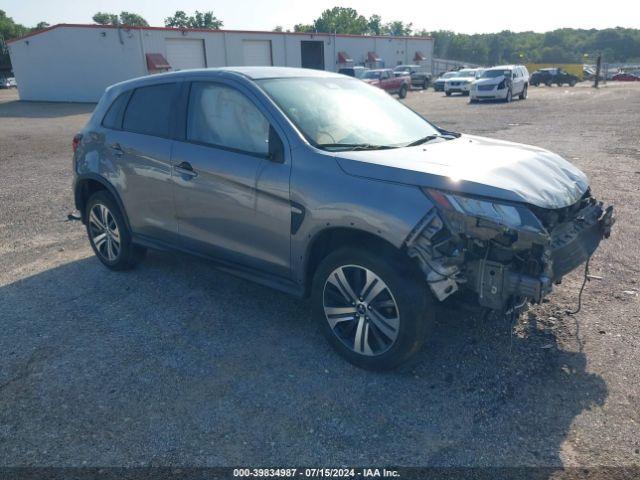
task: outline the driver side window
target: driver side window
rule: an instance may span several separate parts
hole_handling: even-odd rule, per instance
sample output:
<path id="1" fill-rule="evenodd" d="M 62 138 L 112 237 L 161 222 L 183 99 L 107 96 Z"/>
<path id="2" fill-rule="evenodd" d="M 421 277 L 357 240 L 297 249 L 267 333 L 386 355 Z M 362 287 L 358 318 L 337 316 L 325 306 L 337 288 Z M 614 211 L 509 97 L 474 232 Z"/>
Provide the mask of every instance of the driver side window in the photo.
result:
<path id="1" fill-rule="evenodd" d="M 194 82 L 191 87 L 188 106 L 187 127 L 187 140 L 260 155 L 268 155 L 269 123 L 253 102 L 238 90 L 221 84 L 201 82 Z"/>

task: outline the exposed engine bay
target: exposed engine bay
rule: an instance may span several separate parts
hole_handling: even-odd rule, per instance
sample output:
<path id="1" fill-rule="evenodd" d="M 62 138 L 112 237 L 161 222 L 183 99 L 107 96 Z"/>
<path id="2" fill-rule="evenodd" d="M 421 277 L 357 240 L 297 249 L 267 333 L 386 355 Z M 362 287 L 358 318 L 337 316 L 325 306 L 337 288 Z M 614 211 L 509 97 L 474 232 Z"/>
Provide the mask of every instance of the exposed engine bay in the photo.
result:
<path id="1" fill-rule="evenodd" d="M 603 238 L 608 238 L 615 220 L 612 206 L 604 207 L 587 190 L 577 202 L 565 208 L 548 209 L 526 204 L 508 203 L 487 198 L 474 198 L 432 189 L 424 189 L 436 205 L 422 219 L 405 240 L 406 253 L 417 260 L 434 295 L 442 301 L 461 289 L 473 293 L 479 306 L 503 312 L 517 302 L 539 303 L 565 275 L 587 261 Z"/>

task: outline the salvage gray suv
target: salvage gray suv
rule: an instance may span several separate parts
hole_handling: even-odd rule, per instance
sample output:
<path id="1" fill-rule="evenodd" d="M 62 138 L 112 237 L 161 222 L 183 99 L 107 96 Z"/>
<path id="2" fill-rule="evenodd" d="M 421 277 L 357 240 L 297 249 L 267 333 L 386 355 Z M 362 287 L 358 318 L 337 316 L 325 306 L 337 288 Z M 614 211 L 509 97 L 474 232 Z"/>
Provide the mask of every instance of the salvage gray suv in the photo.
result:
<path id="1" fill-rule="evenodd" d="M 439 302 L 469 303 L 502 313 L 527 302 L 539 302 L 563 276 L 586 261 L 611 230 L 613 212 L 592 197 L 585 174 L 557 155 L 540 148 L 443 131 L 384 92 L 355 79 L 322 71 L 268 67 L 241 67 L 187 71 L 149 76 L 108 87 L 86 127 L 74 139 L 74 194 L 93 250 L 102 263 L 115 271 L 129 268 L 142 258 L 147 248 L 174 249 L 209 258 L 225 270 L 299 296 L 311 296 L 314 313 L 333 346 L 350 361 L 362 367 L 383 369 L 397 366 L 416 353 L 429 332 Z"/>

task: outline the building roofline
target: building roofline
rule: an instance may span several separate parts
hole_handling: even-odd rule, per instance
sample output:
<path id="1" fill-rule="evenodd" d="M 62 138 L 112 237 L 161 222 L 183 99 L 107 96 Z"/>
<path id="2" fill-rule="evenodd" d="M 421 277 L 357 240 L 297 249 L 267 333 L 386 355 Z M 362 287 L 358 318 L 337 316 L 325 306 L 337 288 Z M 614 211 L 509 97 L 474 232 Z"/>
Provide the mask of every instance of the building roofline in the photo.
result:
<path id="1" fill-rule="evenodd" d="M 150 26 L 123 26 L 92 24 L 74 24 L 60 23 L 46 28 L 29 33 L 23 36 L 6 41 L 7 45 L 13 43 L 62 27 L 67 28 L 85 28 L 108 29 L 115 29 L 120 28 L 124 30 L 151 30 L 208 33 L 247 33 L 260 34 L 283 35 L 297 35 L 310 36 L 317 35 L 353 38 L 399 39 L 402 40 L 433 40 L 433 37 L 427 36 L 396 36 L 374 35 L 336 34 L 325 32 L 287 32 L 265 31 L 241 30 L 231 30 L 219 29 L 219 30 L 195 28 L 158 27 Z"/>

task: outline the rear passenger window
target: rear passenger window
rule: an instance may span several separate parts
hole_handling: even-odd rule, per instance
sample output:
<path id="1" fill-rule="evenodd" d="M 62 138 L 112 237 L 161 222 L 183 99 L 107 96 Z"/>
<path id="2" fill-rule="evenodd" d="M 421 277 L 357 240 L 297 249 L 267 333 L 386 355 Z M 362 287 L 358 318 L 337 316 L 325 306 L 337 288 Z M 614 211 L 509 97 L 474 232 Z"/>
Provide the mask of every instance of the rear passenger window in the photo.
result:
<path id="1" fill-rule="evenodd" d="M 129 102 L 124 115 L 123 124 L 122 129 L 132 132 L 163 137 L 168 137 L 173 102 L 176 89 L 176 84 L 162 84 L 138 88 L 134 91 Z"/>
<path id="2" fill-rule="evenodd" d="M 102 125 L 107 128 L 114 129 L 120 129 L 122 122 L 122 112 L 126 105 L 129 98 L 131 92 L 125 92 L 116 98 L 116 100 L 112 103 L 103 120 Z"/>

